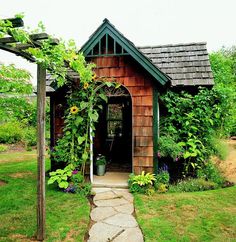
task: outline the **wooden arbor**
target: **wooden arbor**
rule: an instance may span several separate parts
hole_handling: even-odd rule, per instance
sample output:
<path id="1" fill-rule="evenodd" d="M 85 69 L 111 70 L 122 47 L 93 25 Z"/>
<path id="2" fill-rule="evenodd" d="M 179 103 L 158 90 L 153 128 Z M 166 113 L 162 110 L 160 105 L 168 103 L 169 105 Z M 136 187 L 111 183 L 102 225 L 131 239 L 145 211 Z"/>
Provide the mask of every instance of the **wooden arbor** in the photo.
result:
<path id="1" fill-rule="evenodd" d="M 37 187 L 37 240 L 43 241 L 45 237 L 45 119 L 46 89 L 46 69 L 42 65 L 38 64 L 37 67 L 37 131 L 38 135 L 37 140 L 37 162 L 38 166 Z M 56 39 L 51 39 L 49 35 L 45 33 L 35 34 L 30 35 L 30 41 L 23 44 L 15 39 L 11 33 L 6 37 L 0 39 L 0 49 L 7 51 L 16 55 L 20 56 L 29 61 L 35 63 L 36 59 L 26 51 L 29 47 L 36 48 L 34 47 L 40 48 L 44 40 L 50 39 L 50 44 L 55 45 L 60 42 Z M 5 19 L 12 23 L 12 27 L 15 28 L 23 27 L 25 22 L 20 18 L 15 18 L 11 19 Z M 66 62 L 64 67 L 67 67 L 67 78 L 71 80 L 80 78 L 79 77 L 78 73 L 69 68 L 68 64 Z"/>

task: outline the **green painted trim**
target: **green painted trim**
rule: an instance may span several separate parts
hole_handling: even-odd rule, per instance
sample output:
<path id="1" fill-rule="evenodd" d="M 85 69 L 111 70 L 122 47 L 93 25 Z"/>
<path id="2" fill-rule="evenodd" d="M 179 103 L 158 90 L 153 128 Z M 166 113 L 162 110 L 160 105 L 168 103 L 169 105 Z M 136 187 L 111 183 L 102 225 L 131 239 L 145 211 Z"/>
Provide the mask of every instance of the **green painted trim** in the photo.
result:
<path id="1" fill-rule="evenodd" d="M 87 56 L 91 49 L 98 43 L 99 39 L 103 37 L 105 34 L 109 34 L 120 46 L 126 50 L 128 54 L 129 54 L 142 66 L 154 77 L 157 82 L 163 86 L 171 80 L 171 78 L 164 73 L 158 68 L 142 53 L 134 46 L 134 44 L 127 39 L 117 30 L 115 28 L 106 18 L 103 23 L 93 34 L 90 38 L 82 47 L 80 51 L 82 51 L 83 52 L 85 56 Z"/>
<path id="2" fill-rule="evenodd" d="M 157 174 L 158 170 L 158 155 L 157 157 L 158 149 L 158 91 L 156 86 L 154 86 L 153 89 L 153 161 L 154 173 Z"/>
<path id="3" fill-rule="evenodd" d="M 124 54 L 102 54 L 98 55 L 100 54 L 94 55 L 88 55 L 85 57 L 103 57 L 110 56 L 108 57 L 113 56 L 127 56 L 130 54 L 126 53 L 122 53 Z"/>
<path id="4" fill-rule="evenodd" d="M 105 40 L 106 44 L 105 53 L 108 54 L 108 34 L 106 34 Z"/>

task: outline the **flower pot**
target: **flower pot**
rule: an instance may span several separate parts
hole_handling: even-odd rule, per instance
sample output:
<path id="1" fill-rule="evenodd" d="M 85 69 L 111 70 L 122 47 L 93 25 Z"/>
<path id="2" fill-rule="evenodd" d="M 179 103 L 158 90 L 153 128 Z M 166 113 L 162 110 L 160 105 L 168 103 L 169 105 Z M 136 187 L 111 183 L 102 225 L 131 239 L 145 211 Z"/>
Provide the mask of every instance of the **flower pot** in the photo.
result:
<path id="1" fill-rule="evenodd" d="M 97 165 L 97 175 L 99 176 L 103 176 L 105 173 L 105 165 Z"/>

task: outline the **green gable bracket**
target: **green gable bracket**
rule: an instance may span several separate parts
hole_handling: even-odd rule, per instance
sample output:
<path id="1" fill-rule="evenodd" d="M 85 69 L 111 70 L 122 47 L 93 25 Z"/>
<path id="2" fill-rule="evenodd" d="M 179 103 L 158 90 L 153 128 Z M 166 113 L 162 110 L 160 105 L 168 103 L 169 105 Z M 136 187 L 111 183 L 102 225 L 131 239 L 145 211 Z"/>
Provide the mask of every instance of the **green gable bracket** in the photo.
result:
<path id="1" fill-rule="evenodd" d="M 90 37 L 88 41 L 84 44 L 80 50 L 85 56 L 86 57 L 89 53 L 95 46 L 97 44 L 98 44 L 102 37 L 107 34 L 108 35 L 117 43 L 131 56 L 146 70 L 158 81 L 158 83 L 164 86 L 169 82 L 170 82 L 171 78 L 154 65 L 147 57 L 136 48 L 134 44 L 130 41 L 123 35 L 106 19 L 105 18 L 102 24 Z"/>

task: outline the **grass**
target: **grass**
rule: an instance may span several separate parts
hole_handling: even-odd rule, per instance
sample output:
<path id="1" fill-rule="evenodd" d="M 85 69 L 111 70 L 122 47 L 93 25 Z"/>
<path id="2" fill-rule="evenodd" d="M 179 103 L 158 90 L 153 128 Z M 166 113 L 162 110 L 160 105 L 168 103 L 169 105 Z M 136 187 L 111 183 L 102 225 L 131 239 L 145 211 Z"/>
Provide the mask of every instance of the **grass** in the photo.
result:
<path id="1" fill-rule="evenodd" d="M 26 151 L 16 152 L 12 152 L 0 153 L 0 164 L 3 163 L 7 163 L 27 161 L 33 161 L 31 160 L 36 159 L 36 151 L 34 150 L 32 151 Z"/>
<path id="2" fill-rule="evenodd" d="M 145 240 L 146 242 L 153 241 L 186 241 L 236 241 L 236 186 L 228 188 L 201 192 L 166 194 L 156 194 L 153 196 L 148 196 L 137 194 L 135 196 L 135 204 L 137 219 L 140 226 L 144 234 Z"/>
<path id="3" fill-rule="evenodd" d="M 0 241 L 29 241 L 35 236 L 36 226 L 36 191 L 37 187 L 36 182 L 36 177 L 37 165 L 35 152 L 25 152 L 21 153 L 16 153 L 0 154 L 0 180 L 5 181 L 5 185 L 0 186 L 0 192 L 1 196 L 0 203 Z M 89 221 L 89 217 L 90 207 L 87 199 L 81 196 L 72 194 L 68 194 L 57 191 L 55 188 L 47 186 L 46 189 L 46 241 L 69 241 L 83 241 L 84 235 L 86 232 Z M 46 169 L 49 169 L 49 161 L 47 160 L 46 165 Z"/>

